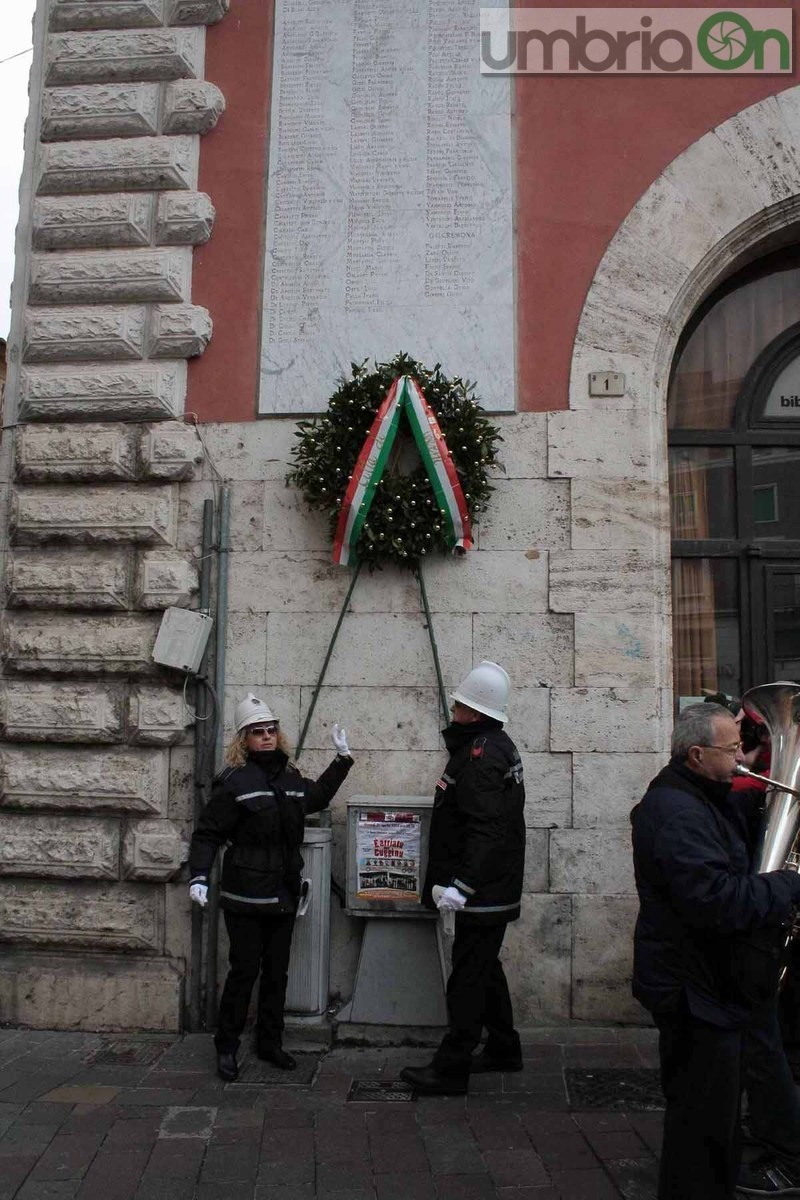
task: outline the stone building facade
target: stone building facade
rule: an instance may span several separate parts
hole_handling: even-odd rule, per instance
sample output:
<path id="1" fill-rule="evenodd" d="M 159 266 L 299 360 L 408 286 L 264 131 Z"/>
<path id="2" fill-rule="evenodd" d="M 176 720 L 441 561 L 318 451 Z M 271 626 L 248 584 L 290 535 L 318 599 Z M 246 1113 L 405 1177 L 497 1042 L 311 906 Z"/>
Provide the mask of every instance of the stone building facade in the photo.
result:
<path id="1" fill-rule="evenodd" d="M 295 742 L 350 578 L 331 563 L 328 528 L 285 483 L 296 420 L 275 416 L 257 420 L 253 387 L 258 338 L 236 294 L 215 293 L 207 263 L 242 235 L 219 164 L 239 168 L 227 151 L 245 117 L 224 113 L 228 89 L 218 75 L 206 79 L 207 47 L 235 73 L 237 30 L 259 6 L 246 1 L 188 0 L 39 0 L 14 294 L 3 457 L 5 613 L 0 814 L 0 1017 L 41 1027 L 174 1030 L 184 1024 L 191 955 L 189 903 L 182 870 L 193 813 L 191 720 L 178 679 L 152 665 L 151 650 L 164 608 L 196 605 L 203 502 L 223 479 L 232 489 L 230 592 L 224 701 L 226 720 L 243 691 L 263 689 Z M 669 369 L 682 327 L 716 283 L 762 248 L 790 242 L 800 209 L 800 88 L 730 107 L 733 115 L 663 161 L 594 254 L 586 283 L 569 284 L 581 318 L 566 330 L 571 365 L 558 394 L 532 399 L 522 388 L 519 411 L 498 416 L 504 466 L 473 552 L 463 560 L 430 563 L 426 577 L 445 681 L 451 686 L 484 656 L 506 664 L 514 683 L 510 732 L 524 754 L 528 796 L 528 855 L 522 919 L 508 931 L 506 959 L 520 1022 L 642 1020 L 628 992 L 634 904 L 627 812 L 666 756 L 672 719 L 668 485 L 664 412 Z M 331 722 L 345 722 L 357 760 L 347 788 L 359 794 L 410 795 L 429 792 L 442 764 L 437 691 L 416 586 L 411 576 L 389 570 L 360 579 L 319 699 L 300 766 L 312 775 L 327 763 Z M 331 991 L 346 1000 L 352 987 L 362 925 L 333 908 Z M 232 361 L 212 354 L 243 329 L 249 356 L 237 350 L 232 420 L 220 391 Z M 598 370 L 625 374 L 623 396 L 591 397 L 587 377 Z M 342 806 L 336 801 L 334 872 L 344 873 Z"/>

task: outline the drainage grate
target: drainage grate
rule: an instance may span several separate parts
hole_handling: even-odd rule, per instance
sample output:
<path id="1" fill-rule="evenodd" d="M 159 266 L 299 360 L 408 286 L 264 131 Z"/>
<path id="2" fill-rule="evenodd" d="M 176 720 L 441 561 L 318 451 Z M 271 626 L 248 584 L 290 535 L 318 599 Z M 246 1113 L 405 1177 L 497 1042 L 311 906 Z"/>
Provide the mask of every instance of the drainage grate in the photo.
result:
<path id="1" fill-rule="evenodd" d="M 663 1110 L 665 1106 L 658 1070 L 643 1068 L 613 1069 L 584 1069 L 568 1068 L 564 1071 L 571 1108 L 579 1109 L 627 1110 L 642 1112 Z"/>
<path id="2" fill-rule="evenodd" d="M 138 1040 L 115 1040 L 104 1043 L 102 1047 L 89 1058 L 90 1065 L 118 1065 L 147 1066 L 151 1065 L 161 1057 L 169 1047 L 169 1043 L 163 1041 L 153 1042 Z"/>
<path id="3" fill-rule="evenodd" d="M 357 1102 L 409 1102 L 414 1100 L 415 1096 L 411 1086 L 401 1081 L 369 1080 L 353 1080 L 346 1100 Z"/>

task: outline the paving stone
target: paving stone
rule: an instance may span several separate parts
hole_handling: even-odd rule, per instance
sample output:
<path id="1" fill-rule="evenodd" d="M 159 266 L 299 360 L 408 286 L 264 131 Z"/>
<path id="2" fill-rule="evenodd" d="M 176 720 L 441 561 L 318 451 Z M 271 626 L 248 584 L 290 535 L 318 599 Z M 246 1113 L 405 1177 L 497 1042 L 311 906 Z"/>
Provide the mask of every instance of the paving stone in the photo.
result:
<path id="1" fill-rule="evenodd" d="M 192 1200 L 195 1193 L 195 1182 L 194 1178 L 187 1180 L 169 1180 L 147 1179 L 146 1174 L 140 1182 L 134 1200 Z"/>
<path id="2" fill-rule="evenodd" d="M 488 1175 L 473 1175 L 451 1174 L 438 1177 L 436 1181 L 436 1192 L 438 1200 L 495 1200 L 496 1194 L 494 1184 Z"/>
<path id="3" fill-rule="evenodd" d="M 32 1181 L 24 1184 L 16 1194 L 17 1200 L 73 1200 L 80 1185 L 78 1181 L 69 1181 L 55 1182 L 51 1181 L 37 1182 Z"/>
<path id="4" fill-rule="evenodd" d="M 622 1195 L 631 1200 L 656 1200 L 658 1184 L 658 1166 L 655 1159 L 638 1159 L 622 1160 L 608 1163 L 607 1168 Z"/>
<path id="5" fill-rule="evenodd" d="M 284 1185 L 256 1184 L 254 1200 L 315 1200 L 315 1192 L 313 1184 Z"/>
<path id="6" fill-rule="evenodd" d="M 629 1114 L 630 1123 L 639 1135 L 654 1154 L 658 1155 L 660 1151 L 663 1133 L 663 1114 Z"/>
<path id="7" fill-rule="evenodd" d="M 428 1172 L 401 1172 L 375 1175 L 375 1183 L 378 1200 L 434 1200 L 435 1194 L 433 1179 Z"/>
<path id="8" fill-rule="evenodd" d="M 166 1179 L 197 1178 L 206 1150 L 205 1142 L 198 1138 L 177 1140 L 161 1140 L 155 1145 L 147 1163 L 143 1179 Z"/>
<path id="9" fill-rule="evenodd" d="M 401 1135 L 394 1137 L 389 1133 L 380 1138 L 374 1136 L 371 1140 L 371 1156 L 375 1173 L 407 1172 L 412 1173 L 428 1171 L 429 1163 L 422 1140 L 418 1137 L 414 1138 Z"/>
<path id="10" fill-rule="evenodd" d="M 253 1200 L 255 1187 L 252 1182 L 239 1181 L 229 1181 L 222 1183 L 200 1183 L 194 1195 L 194 1200 Z"/>
<path id="11" fill-rule="evenodd" d="M 147 1147 L 142 1146 L 123 1153 L 112 1151 L 97 1154 L 86 1173 L 76 1194 L 76 1200 L 131 1200 L 135 1193 L 149 1156 L 149 1151 Z"/>
<path id="12" fill-rule="evenodd" d="M 633 1130 L 587 1133 L 587 1137 L 592 1148 L 601 1161 L 627 1159 L 652 1158 L 651 1153 L 643 1141 Z"/>
<path id="13" fill-rule="evenodd" d="M 107 1104 L 118 1095 L 121 1088 L 117 1087 L 94 1085 L 63 1085 L 46 1094 L 43 1098 L 46 1102 L 61 1104 L 83 1104 L 100 1105 Z"/>
<path id="14" fill-rule="evenodd" d="M 603 1170 L 578 1170 L 553 1172 L 552 1181 L 557 1193 L 567 1200 L 619 1200 L 620 1193 Z"/>
<path id="15" fill-rule="evenodd" d="M 315 1177 L 315 1165 L 313 1159 L 307 1158 L 301 1160 L 285 1162 L 262 1162 L 257 1181 L 261 1184 L 288 1186 L 295 1186 L 313 1184 Z"/>
<path id="16" fill-rule="evenodd" d="M 578 1132 L 562 1134 L 538 1136 L 532 1130 L 531 1139 L 537 1152 L 548 1171 L 590 1169 L 598 1167 L 597 1158 L 582 1135 Z"/>
<path id="17" fill-rule="evenodd" d="M 159 1136 L 166 1139 L 189 1138 L 210 1138 L 217 1112 L 216 1108 L 206 1107 L 169 1107 L 163 1119 L 159 1131 Z"/>
<path id="18" fill-rule="evenodd" d="M 315 1137 L 311 1129 L 295 1129 L 289 1137 L 285 1130 L 272 1128 L 268 1122 L 264 1129 L 261 1141 L 261 1163 L 286 1163 L 295 1162 L 301 1159 L 314 1159 Z"/>
<path id="19" fill-rule="evenodd" d="M 366 1164 L 358 1164 L 350 1162 L 345 1164 L 323 1164 L 318 1166 L 316 1172 L 316 1180 L 317 1192 L 320 1197 L 337 1191 L 348 1190 L 371 1189 L 373 1172 L 370 1166 Z"/>
<path id="20" fill-rule="evenodd" d="M 123 1151 L 140 1144 L 145 1144 L 152 1147 L 157 1138 L 160 1121 L 153 1119 L 158 1115 L 154 1113 L 153 1117 L 125 1119 L 120 1117 L 109 1130 L 104 1149 L 115 1149 Z"/>
<path id="21" fill-rule="evenodd" d="M 49 1180 L 82 1179 L 94 1158 L 103 1139 L 102 1133 L 96 1133 L 76 1135 L 57 1133 L 32 1172 L 32 1179 Z"/>
<path id="22" fill-rule="evenodd" d="M 17 1154 L 3 1157 L 0 1163 L 0 1200 L 7 1200 L 16 1195 L 17 1190 L 29 1174 L 36 1161 L 36 1154 Z"/>
<path id="23" fill-rule="evenodd" d="M 209 1147 L 202 1167 L 201 1184 L 229 1181 L 255 1180 L 258 1173 L 258 1147 L 253 1145 L 240 1144 L 231 1146 Z"/>
<path id="24" fill-rule="evenodd" d="M 487 1168 L 494 1182 L 497 1187 L 514 1185 L 524 1180 L 531 1184 L 549 1184 L 549 1177 L 538 1154 L 532 1149 L 516 1150 L 494 1150 L 486 1151 L 483 1156 Z"/>
<path id="25" fill-rule="evenodd" d="M 562 1200 L 561 1194 L 551 1187 L 520 1186 L 522 1187 L 503 1187 L 496 1190 L 497 1200 Z"/>

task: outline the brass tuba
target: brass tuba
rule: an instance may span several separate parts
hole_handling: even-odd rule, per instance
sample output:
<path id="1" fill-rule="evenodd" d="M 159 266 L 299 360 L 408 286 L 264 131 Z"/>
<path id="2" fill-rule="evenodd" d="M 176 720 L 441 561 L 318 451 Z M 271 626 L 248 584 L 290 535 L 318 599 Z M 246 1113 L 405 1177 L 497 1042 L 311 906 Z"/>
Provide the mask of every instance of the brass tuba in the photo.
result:
<path id="1" fill-rule="evenodd" d="M 738 765 L 735 773 L 762 780 L 768 784 L 765 813 L 754 863 L 755 872 L 768 872 L 786 867 L 796 870 L 800 869 L 800 855 L 797 844 L 800 827 L 800 684 L 784 680 L 752 688 L 743 695 L 741 703 L 747 714 L 764 724 L 770 736 L 771 748 L 770 777 L 760 776 Z"/>

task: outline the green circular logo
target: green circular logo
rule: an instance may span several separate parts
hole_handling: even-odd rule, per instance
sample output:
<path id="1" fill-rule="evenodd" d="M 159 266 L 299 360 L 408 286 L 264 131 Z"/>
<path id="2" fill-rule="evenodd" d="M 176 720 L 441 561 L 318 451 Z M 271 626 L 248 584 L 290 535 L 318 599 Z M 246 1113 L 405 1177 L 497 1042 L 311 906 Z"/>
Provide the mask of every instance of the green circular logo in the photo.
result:
<path id="1" fill-rule="evenodd" d="M 704 61 L 718 70 L 734 70 L 744 65 L 751 57 L 753 50 L 753 28 L 749 21 L 740 14 L 730 11 L 722 11 L 713 14 L 702 23 L 698 31 L 697 40 L 698 49 Z"/>

